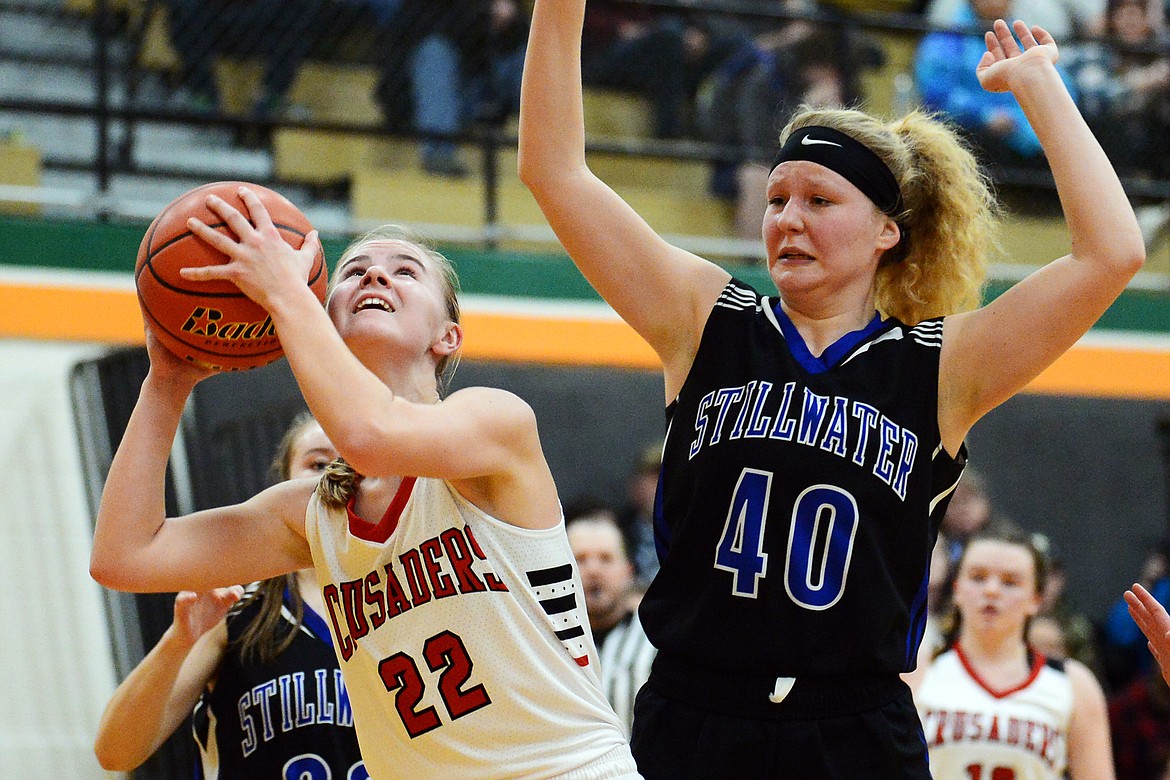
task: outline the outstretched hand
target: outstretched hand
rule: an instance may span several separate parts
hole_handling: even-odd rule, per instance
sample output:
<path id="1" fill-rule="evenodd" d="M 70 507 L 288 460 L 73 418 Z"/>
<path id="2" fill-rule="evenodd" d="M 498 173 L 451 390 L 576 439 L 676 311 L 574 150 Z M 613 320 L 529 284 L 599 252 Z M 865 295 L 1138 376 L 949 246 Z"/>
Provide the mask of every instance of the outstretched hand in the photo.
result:
<path id="1" fill-rule="evenodd" d="M 188 644 L 192 645 L 204 634 L 224 619 L 231 607 L 242 598 L 244 591 L 239 585 L 202 592 L 182 591 L 175 598 L 173 626 L 183 640 Z"/>
<path id="2" fill-rule="evenodd" d="M 1170 684 L 1170 614 L 1141 584 L 1136 584 L 1123 594 L 1129 612 L 1148 641 L 1148 646 L 1158 663 L 1164 678 Z"/>
<path id="3" fill-rule="evenodd" d="M 1003 92 L 1011 90 L 1011 80 L 1014 74 L 1025 68 L 1045 59 L 1052 63 L 1057 62 L 1059 54 L 1056 44 L 1051 34 L 1039 26 L 1030 27 L 1022 21 L 1016 20 L 1010 29 L 1004 20 L 996 20 L 991 31 L 984 34 L 987 48 L 976 68 L 976 74 L 983 88 L 990 92 Z"/>
<path id="4" fill-rule="evenodd" d="M 180 276 L 192 281 L 224 280 L 233 283 L 248 297 L 270 312 L 280 296 L 305 288 L 314 259 L 321 250 L 319 235 L 315 230 L 306 235 L 301 248 L 296 250 L 284 240 L 259 197 L 247 187 L 240 187 L 239 194 L 248 213 L 244 214 L 218 196 L 208 195 L 207 206 L 222 219 L 235 238 L 212 228 L 196 218 L 188 219 L 188 227 L 197 237 L 230 258 L 225 264 L 180 269 Z"/>

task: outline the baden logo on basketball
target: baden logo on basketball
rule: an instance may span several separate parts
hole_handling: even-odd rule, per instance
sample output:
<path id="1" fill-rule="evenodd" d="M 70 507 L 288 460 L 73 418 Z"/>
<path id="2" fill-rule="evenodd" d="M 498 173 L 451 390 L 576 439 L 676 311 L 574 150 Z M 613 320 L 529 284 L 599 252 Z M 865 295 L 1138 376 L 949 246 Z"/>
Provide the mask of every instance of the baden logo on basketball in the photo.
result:
<path id="1" fill-rule="evenodd" d="M 268 339 L 276 336 L 275 328 L 269 315 L 259 322 L 233 322 L 221 323 L 223 312 L 213 308 L 197 306 L 193 310 L 181 328 L 182 332 L 228 341 L 238 341 Z"/>

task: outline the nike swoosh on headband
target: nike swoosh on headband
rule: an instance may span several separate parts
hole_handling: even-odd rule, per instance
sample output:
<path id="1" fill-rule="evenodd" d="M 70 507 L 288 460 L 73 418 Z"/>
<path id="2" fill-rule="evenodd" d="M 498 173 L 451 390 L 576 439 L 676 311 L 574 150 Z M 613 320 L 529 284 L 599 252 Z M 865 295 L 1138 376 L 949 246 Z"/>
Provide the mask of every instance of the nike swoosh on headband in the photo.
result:
<path id="1" fill-rule="evenodd" d="M 838 147 L 842 145 L 831 141 L 815 139 L 810 136 L 806 136 L 801 139 L 801 145 L 812 145 L 817 144 L 830 145 Z"/>

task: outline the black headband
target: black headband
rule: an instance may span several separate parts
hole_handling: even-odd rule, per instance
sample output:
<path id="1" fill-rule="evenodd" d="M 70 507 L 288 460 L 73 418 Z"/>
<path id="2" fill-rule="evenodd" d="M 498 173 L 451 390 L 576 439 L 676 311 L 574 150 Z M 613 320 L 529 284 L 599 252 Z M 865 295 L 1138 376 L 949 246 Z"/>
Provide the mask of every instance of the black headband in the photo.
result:
<path id="1" fill-rule="evenodd" d="M 806 126 L 793 131 L 773 159 L 770 171 L 783 162 L 802 160 L 819 164 L 841 175 L 860 190 L 885 214 L 896 217 L 903 209 L 900 189 L 894 174 L 879 156 L 863 144 L 842 132 L 824 126 Z"/>

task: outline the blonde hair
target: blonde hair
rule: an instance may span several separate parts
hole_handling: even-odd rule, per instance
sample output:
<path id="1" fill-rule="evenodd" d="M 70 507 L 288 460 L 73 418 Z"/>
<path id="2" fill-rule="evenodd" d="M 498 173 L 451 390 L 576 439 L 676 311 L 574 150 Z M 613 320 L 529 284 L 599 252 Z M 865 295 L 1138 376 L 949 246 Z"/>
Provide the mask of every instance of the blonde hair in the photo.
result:
<path id="1" fill-rule="evenodd" d="M 406 228 L 395 225 L 384 225 L 373 229 L 351 242 L 340 256 L 329 283 L 326 301 L 327 305 L 339 281 L 339 272 L 348 260 L 361 252 L 364 247 L 374 242 L 389 241 L 400 241 L 414 246 L 437 271 L 443 286 L 443 294 L 447 317 L 458 325 L 461 316 L 459 300 L 460 284 L 457 272 L 451 261 L 419 236 Z M 460 352 L 441 357 L 436 367 L 435 375 L 438 383 L 440 395 L 445 393 L 458 365 Z"/>
<path id="2" fill-rule="evenodd" d="M 317 486 L 316 493 L 319 500 L 326 506 L 334 508 L 345 508 L 356 493 L 360 478 L 356 471 L 342 458 L 337 458 L 328 465 Z"/>
<path id="3" fill-rule="evenodd" d="M 339 272 L 346 262 L 370 243 L 384 241 L 399 241 L 415 246 L 437 272 L 442 283 L 446 313 L 451 322 L 458 324 L 461 316 L 459 300 L 460 284 L 457 272 L 451 261 L 414 232 L 398 225 L 383 225 L 367 232 L 350 243 L 339 258 L 328 287 L 327 304 L 339 280 Z M 361 476 L 342 458 L 338 458 L 327 467 L 317 487 L 317 495 L 325 506 L 345 507 L 356 493 Z M 435 375 L 440 395 L 444 395 L 459 363 L 460 352 L 440 358 L 436 366 Z"/>
<path id="4" fill-rule="evenodd" d="M 902 231 L 902 241 L 883 255 L 875 278 L 876 306 L 881 313 L 911 325 L 933 318 L 979 307 L 990 254 L 998 248 L 996 236 L 1001 210 L 988 177 L 981 170 L 973 153 L 957 133 L 941 118 L 918 110 L 888 123 L 856 109 L 816 109 L 802 106 L 781 133 L 781 145 L 794 130 L 812 125 L 829 127 L 851 136 L 877 154 L 893 172 L 903 196 L 903 211 L 893 216 Z"/>

